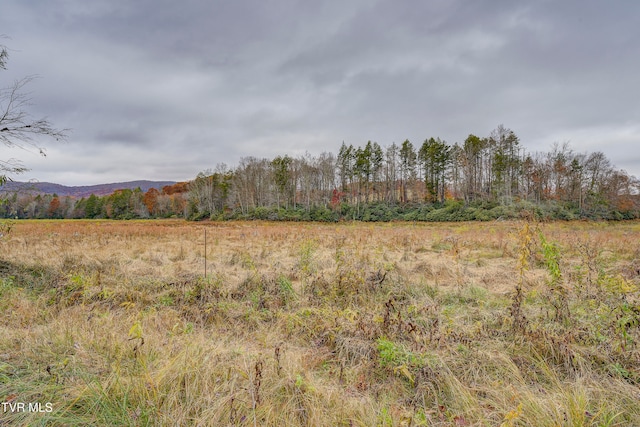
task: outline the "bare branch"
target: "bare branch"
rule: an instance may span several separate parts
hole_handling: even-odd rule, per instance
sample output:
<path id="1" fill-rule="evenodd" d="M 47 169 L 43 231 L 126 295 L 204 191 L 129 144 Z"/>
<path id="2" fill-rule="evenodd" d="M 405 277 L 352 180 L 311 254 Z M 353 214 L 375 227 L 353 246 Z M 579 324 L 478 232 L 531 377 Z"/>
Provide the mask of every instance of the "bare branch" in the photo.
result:
<path id="1" fill-rule="evenodd" d="M 0 69 L 5 69 L 6 71 L 6 60 L 8 56 L 6 48 L 5 48 L 2 46 L 0 46 Z"/>
<path id="2" fill-rule="evenodd" d="M 36 77 L 28 76 L 20 80 L 15 81 L 10 87 L 0 88 L 0 143 L 9 148 L 18 148 L 30 151 L 34 150 L 44 156 L 45 152 L 36 139 L 41 136 L 52 138 L 58 141 L 66 139 L 68 129 L 59 130 L 53 127 L 47 118 L 35 119 L 27 112 L 32 103 L 29 93 L 23 92 L 23 88 Z M 8 179 L 7 174 L 18 174 L 28 170 L 16 159 L 0 160 L 0 185 Z M 6 61 L 8 57 L 7 47 L 0 45 L 0 69 L 6 69 Z"/>
<path id="3" fill-rule="evenodd" d="M 4 174 L 17 174 L 25 172 L 27 170 L 19 160 L 15 159 L 10 159 L 6 161 L 0 159 L 0 177 L 4 176 Z"/>
<path id="4" fill-rule="evenodd" d="M 27 84 L 34 79 L 33 75 L 15 82 L 11 87 L 4 89 L 0 89 L 0 140 L 6 147 L 17 147 L 25 149 L 31 147 L 41 151 L 41 147 L 34 141 L 34 137 L 39 136 L 45 136 L 53 138 L 56 140 L 65 140 L 67 129 L 60 130 L 53 128 L 46 118 L 38 119 L 34 119 L 24 110 L 30 105 L 30 101 L 29 95 L 20 91 Z"/>
<path id="5" fill-rule="evenodd" d="M 6 46 L 2 45 L 0 45 L 0 69 L 5 69 L 6 71 L 6 63 L 8 56 L 8 54 Z M 6 38 L 6 36 L 0 34 L 0 38 Z"/>

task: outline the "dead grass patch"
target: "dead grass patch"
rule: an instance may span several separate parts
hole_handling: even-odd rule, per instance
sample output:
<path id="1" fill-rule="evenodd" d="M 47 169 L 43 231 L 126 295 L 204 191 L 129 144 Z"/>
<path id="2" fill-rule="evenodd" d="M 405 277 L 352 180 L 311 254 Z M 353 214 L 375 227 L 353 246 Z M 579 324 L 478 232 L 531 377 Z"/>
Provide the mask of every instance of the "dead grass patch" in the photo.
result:
<path id="1" fill-rule="evenodd" d="M 429 425 L 637 425 L 640 376 L 640 280 L 636 271 L 638 223 L 555 223 L 538 225 L 546 240 L 560 245 L 560 267 L 569 310 L 562 321 L 555 319 L 549 272 L 543 255 L 534 247 L 523 277 L 522 328 L 515 330 L 509 310 L 520 271 L 518 223 L 404 224 L 314 224 L 258 222 L 192 223 L 172 221 L 18 221 L 9 237 L 0 241 L 0 401 L 52 402 L 52 413 L 3 413 L 0 422 L 19 425 L 318 425 L 424 426 Z M 208 236 L 207 253 L 204 248 L 204 227 Z"/>

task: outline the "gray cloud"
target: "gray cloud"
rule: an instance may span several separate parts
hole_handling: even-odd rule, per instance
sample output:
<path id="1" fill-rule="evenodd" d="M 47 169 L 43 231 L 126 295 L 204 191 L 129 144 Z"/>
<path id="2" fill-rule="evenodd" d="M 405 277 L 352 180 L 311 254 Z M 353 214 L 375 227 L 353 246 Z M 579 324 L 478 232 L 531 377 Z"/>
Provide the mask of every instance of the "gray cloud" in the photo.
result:
<path id="1" fill-rule="evenodd" d="M 242 156 L 272 156 L 285 153 L 336 151 L 343 140 L 357 145 L 373 139 L 384 145 L 410 138 L 416 145 L 429 136 L 439 136 L 451 143 L 460 142 L 470 133 L 486 135 L 501 122 L 515 131 L 530 151 L 547 150 L 553 142 L 570 140 L 575 151 L 603 151 L 618 166 L 640 176 L 640 161 L 629 156 L 640 140 L 637 68 L 640 30 L 635 22 L 640 6 L 629 2 L 600 3 L 594 0 L 558 2 L 478 1 L 398 1 L 307 2 L 291 0 L 188 1 L 180 2 L 142 0 L 134 2 L 63 0 L 4 1 L 0 27 L 11 39 L 4 42 L 12 49 L 8 71 L 1 72 L 2 83 L 33 73 L 43 76 L 30 85 L 34 97 L 33 116 L 46 116 L 58 126 L 74 128 L 67 144 L 48 144 L 48 158 L 25 158 L 30 177 L 68 184 L 85 184 L 132 179 L 188 179 L 221 161 L 234 166 Z"/>

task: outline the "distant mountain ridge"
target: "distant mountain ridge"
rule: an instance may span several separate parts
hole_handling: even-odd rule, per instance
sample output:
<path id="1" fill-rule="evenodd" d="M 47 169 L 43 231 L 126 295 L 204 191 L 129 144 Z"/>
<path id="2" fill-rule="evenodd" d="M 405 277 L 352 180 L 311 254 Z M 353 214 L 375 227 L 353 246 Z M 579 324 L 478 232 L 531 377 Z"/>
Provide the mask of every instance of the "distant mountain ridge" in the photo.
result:
<path id="1" fill-rule="evenodd" d="M 46 182 L 8 182 L 4 185 L 0 187 L 0 193 L 27 192 L 47 194 L 56 194 L 61 197 L 69 196 L 78 198 L 87 197 L 93 194 L 97 196 L 104 196 L 112 194 L 117 190 L 125 189 L 129 189 L 133 190 L 139 188 L 144 192 L 148 191 L 151 187 L 161 191 L 164 186 L 177 184 L 175 181 L 157 181 L 139 180 L 125 182 L 102 184 L 86 186 L 68 186 Z"/>

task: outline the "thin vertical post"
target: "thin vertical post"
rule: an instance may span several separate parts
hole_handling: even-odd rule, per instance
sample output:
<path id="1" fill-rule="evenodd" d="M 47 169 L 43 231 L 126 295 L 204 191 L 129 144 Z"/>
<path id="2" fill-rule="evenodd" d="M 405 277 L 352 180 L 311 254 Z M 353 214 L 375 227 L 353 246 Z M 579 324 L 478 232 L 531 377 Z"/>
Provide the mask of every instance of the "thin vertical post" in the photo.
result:
<path id="1" fill-rule="evenodd" d="M 207 274 L 207 230 L 205 226 L 204 231 L 204 277 L 206 280 Z"/>

